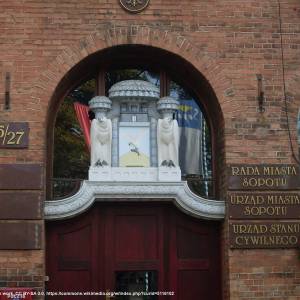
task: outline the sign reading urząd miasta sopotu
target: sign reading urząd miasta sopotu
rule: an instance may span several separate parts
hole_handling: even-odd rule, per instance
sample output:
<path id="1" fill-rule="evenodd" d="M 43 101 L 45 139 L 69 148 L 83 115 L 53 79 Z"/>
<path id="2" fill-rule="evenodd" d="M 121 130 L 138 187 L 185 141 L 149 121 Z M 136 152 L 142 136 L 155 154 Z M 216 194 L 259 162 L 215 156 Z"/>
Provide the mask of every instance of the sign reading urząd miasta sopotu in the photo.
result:
<path id="1" fill-rule="evenodd" d="M 281 165 L 272 164 L 268 165 L 264 164 L 260 165 L 246 165 L 237 164 L 233 165 L 228 165 L 228 189 L 231 190 L 295 190 L 300 189 L 300 180 L 299 167 L 295 165 L 289 164 L 284 165 L 280 164 Z"/>
<path id="2" fill-rule="evenodd" d="M 285 165 L 277 165 L 273 164 L 267 165 L 243 165 L 237 164 L 228 166 L 229 184 L 228 189 L 230 190 L 227 196 L 229 217 L 231 221 L 229 224 L 229 239 L 231 248 L 294 248 L 298 246 L 300 233 L 300 222 L 298 221 L 300 214 L 300 179 L 298 166 L 289 164 Z M 295 222 L 284 220 L 286 219 L 297 219 Z M 266 218 L 271 221 L 265 221 Z"/>
<path id="3" fill-rule="evenodd" d="M 229 215 L 229 219 L 298 219 L 300 216 L 300 191 L 292 192 L 286 191 L 278 192 L 269 192 L 265 191 L 261 192 L 251 192 L 229 192 L 227 195 L 227 200 L 230 214 Z"/>

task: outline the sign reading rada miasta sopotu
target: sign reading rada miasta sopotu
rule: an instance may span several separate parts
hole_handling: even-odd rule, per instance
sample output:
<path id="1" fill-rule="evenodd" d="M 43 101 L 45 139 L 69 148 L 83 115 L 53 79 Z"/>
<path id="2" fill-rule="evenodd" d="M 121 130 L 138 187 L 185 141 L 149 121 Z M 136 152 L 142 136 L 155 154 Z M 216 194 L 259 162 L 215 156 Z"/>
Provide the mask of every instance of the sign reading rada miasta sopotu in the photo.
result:
<path id="1" fill-rule="evenodd" d="M 231 165 L 228 167 L 229 183 L 228 189 L 231 190 L 227 196 L 229 216 L 231 220 L 229 226 L 230 244 L 231 248 L 293 248 L 298 246 L 300 233 L 300 223 L 298 220 L 300 216 L 300 191 L 299 193 L 300 185 L 299 168 L 295 165 L 242 165 Z M 285 221 L 285 219 L 297 219 L 295 222 Z M 266 220 L 277 220 L 275 221 L 263 221 Z M 251 220 L 246 222 L 242 220 Z"/>
<path id="2" fill-rule="evenodd" d="M 243 190 L 247 189 L 252 190 L 273 190 L 300 189 L 300 183 L 299 168 L 294 165 L 277 165 L 231 165 L 228 167 L 229 179 L 229 190 Z"/>

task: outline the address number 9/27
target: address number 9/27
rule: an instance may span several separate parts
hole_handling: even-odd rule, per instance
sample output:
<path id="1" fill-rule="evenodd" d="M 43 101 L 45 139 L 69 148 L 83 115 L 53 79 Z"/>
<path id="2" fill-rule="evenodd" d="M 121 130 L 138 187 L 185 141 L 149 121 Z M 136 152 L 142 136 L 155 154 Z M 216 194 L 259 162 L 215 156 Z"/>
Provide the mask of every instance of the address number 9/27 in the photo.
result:
<path id="1" fill-rule="evenodd" d="M 0 148 L 27 148 L 28 146 L 28 142 L 29 128 L 28 123 L 24 122 L 13 122 L 11 123 L 0 123 Z"/>

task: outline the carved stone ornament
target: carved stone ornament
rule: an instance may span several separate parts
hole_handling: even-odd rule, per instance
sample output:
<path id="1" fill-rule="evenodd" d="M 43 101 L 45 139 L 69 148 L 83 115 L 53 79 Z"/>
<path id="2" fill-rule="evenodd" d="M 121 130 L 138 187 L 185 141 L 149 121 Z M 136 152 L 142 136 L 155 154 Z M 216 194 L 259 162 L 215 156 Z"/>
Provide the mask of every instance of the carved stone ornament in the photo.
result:
<path id="1" fill-rule="evenodd" d="M 203 219 L 216 220 L 222 220 L 225 216 L 225 205 L 224 201 L 208 200 L 194 194 L 189 188 L 186 181 L 165 183 L 159 182 L 149 182 L 145 183 L 141 182 L 106 182 L 84 181 L 79 191 L 74 195 L 64 199 L 53 201 L 45 201 L 44 213 L 47 220 L 54 220 L 70 218 L 80 214 L 87 210 L 97 201 L 141 201 L 145 200 L 152 201 L 171 201 L 181 210 L 187 214 Z"/>
<path id="2" fill-rule="evenodd" d="M 158 100 L 160 95 L 160 91 L 158 87 L 151 83 L 143 80 L 125 80 L 117 83 L 112 86 L 109 90 L 109 98 L 113 101 L 118 99 L 123 101 L 126 100 L 133 100 L 131 99 L 139 100 L 137 99 L 146 100 Z"/>
<path id="3" fill-rule="evenodd" d="M 123 8 L 128 11 L 132 13 L 138 13 L 145 9 L 147 6 L 150 0 L 120 0 L 120 3 Z"/>

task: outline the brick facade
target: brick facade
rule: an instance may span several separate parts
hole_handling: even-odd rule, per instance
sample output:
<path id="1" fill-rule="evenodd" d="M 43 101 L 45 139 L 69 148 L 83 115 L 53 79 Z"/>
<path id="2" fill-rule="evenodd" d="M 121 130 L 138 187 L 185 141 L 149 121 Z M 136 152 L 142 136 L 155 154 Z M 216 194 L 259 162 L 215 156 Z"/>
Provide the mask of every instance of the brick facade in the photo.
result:
<path id="1" fill-rule="evenodd" d="M 269 1 L 217 0 L 167 1 L 151 0 L 147 9 L 139 14 L 129 14 L 122 9 L 117 0 L 48 1 L 33 0 L 17 1 L 0 1 L 0 111 L 1 121 L 29 121 L 30 131 L 29 149 L 18 150 L 0 149 L 0 164 L 41 164 L 43 170 L 40 175 L 44 185 L 40 190 L 42 201 L 45 197 L 47 164 L 47 137 L 54 122 L 53 112 L 70 87 L 73 75 L 78 64 L 94 53 L 117 45 L 134 44 L 156 47 L 170 52 L 187 61 L 205 77 L 215 93 L 217 102 L 213 104 L 217 112 L 220 127 L 214 129 L 223 148 L 219 150 L 221 154 L 219 163 L 220 196 L 224 199 L 226 195 L 225 165 L 231 163 L 294 163 L 287 128 L 284 95 L 284 82 L 286 87 L 287 105 L 293 148 L 297 156 L 296 120 L 300 99 L 300 2 L 296 0 Z M 300 263 L 298 259 L 298 250 L 229 250 L 227 241 L 228 227 L 226 218 L 223 227 L 223 263 L 224 299 L 300 299 Z M 42 288 L 45 273 L 43 249 L 30 250 L 0 251 L 0 286 L 17 286 Z M 257 74 L 262 74 L 265 97 L 265 113 L 259 113 L 257 102 Z M 10 94 L 11 98 L 10 109 L 5 109 L 5 77 L 8 72 L 11 77 Z M 43 222 L 40 215 L 26 222 Z M 2 222 L 20 222 L 22 218 L 6 221 L 4 215 Z M 211 110 L 210 117 L 215 112 Z M 13 192 L 4 188 L 6 192 Z"/>

